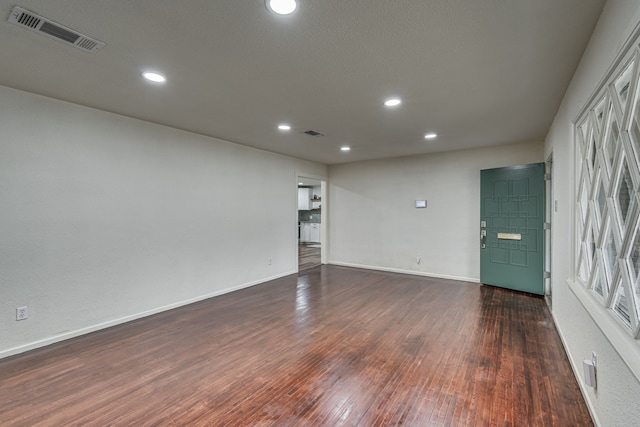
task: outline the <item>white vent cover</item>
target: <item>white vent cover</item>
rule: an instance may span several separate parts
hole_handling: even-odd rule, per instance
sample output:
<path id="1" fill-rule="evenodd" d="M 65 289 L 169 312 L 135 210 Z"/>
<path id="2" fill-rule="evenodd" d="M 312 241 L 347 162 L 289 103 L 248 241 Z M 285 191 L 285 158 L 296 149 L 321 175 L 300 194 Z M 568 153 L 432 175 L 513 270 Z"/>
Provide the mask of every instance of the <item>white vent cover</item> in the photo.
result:
<path id="1" fill-rule="evenodd" d="M 63 42 L 89 53 L 94 53 L 106 45 L 104 43 L 93 39 L 38 15 L 17 6 L 15 6 L 9 16 L 8 21 L 46 36 Z"/>

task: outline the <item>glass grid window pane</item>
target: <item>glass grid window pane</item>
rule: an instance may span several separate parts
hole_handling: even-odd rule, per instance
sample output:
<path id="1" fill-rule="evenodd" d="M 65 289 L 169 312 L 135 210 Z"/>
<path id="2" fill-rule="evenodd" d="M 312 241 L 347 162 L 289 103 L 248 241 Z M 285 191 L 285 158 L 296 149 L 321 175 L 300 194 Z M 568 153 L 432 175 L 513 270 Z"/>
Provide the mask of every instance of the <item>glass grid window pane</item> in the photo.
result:
<path id="1" fill-rule="evenodd" d="M 606 158 L 610 167 L 612 167 L 615 161 L 615 155 L 617 148 L 619 144 L 620 134 L 618 123 L 616 118 L 614 114 L 611 114 L 611 120 L 609 124 L 608 123 L 607 136 L 605 142 L 605 150 Z"/>
<path id="2" fill-rule="evenodd" d="M 590 128 L 591 124 L 590 125 L 590 120 L 587 119 L 580 127 L 580 133 L 579 140 L 580 142 L 579 147 L 581 152 L 580 154 L 582 159 L 587 158 L 586 150 L 588 149 L 589 133 Z"/>
<path id="3" fill-rule="evenodd" d="M 640 275 L 640 233 L 636 231 L 635 235 L 629 256 L 628 260 L 630 264 L 632 271 L 634 274 L 633 280 L 636 281 Z"/>
<path id="4" fill-rule="evenodd" d="M 632 60 L 623 64 L 607 87 L 603 89 L 604 95 L 594 102 L 578 123 L 575 135 L 577 161 L 576 174 L 577 189 L 576 200 L 577 255 L 576 274 L 586 286 L 592 289 L 600 303 L 607 306 L 608 312 L 628 327 L 629 332 L 640 323 L 640 221 L 640 209 L 636 200 L 640 177 L 640 85 L 637 81 L 639 77 Z"/>
<path id="5" fill-rule="evenodd" d="M 605 119 L 605 113 L 607 112 L 609 105 L 609 103 L 606 97 L 600 101 L 595 109 L 595 114 L 596 120 L 598 127 L 602 133 Z"/>
<path id="6" fill-rule="evenodd" d="M 632 110 L 631 119 L 629 127 L 629 136 L 636 154 L 637 158 L 640 159 L 640 84 L 637 84 L 637 87 L 634 101 L 633 102 Z"/>
<path id="7" fill-rule="evenodd" d="M 594 274 L 595 276 L 593 280 L 593 290 L 598 294 L 603 297 L 604 297 L 604 293 L 601 276 L 599 273 L 599 269 L 595 268 L 597 269 L 594 269 Z"/>
<path id="8" fill-rule="evenodd" d="M 624 109 L 626 108 L 627 99 L 629 98 L 629 91 L 632 79 L 632 75 L 634 62 L 633 60 L 622 73 L 615 82 L 615 91 L 618 96 L 619 101 L 624 113 Z"/>
<path id="9" fill-rule="evenodd" d="M 592 132 L 592 136 L 590 140 L 590 148 L 589 146 L 590 154 L 589 156 L 590 160 L 590 164 L 593 170 L 595 167 L 597 156 L 597 143 L 595 137 Z"/>
<path id="10" fill-rule="evenodd" d="M 618 186 L 617 197 L 615 198 L 623 221 L 626 225 L 629 212 L 631 206 L 632 198 L 635 194 L 635 189 L 627 163 L 626 158 L 623 163 L 620 180 Z"/>
<path id="11" fill-rule="evenodd" d="M 605 261 L 606 273 L 606 282 L 604 292 L 604 296 L 608 295 L 609 289 L 614 276 L 617 269 L 618 253 L 613 233 L 612 227 L 609 225 L 606 236 L 603 243 L 603 252 Z"/>
<path id="12" fill-rule="evenodd" d="M 640 158 L 640 111 L 637 111 L 637 114 L 634 114 L 634 118 L 631 123 L 631 126 L 629 134 L 637 156 Z"/>
<path id="13" fill-rule="evenodd" d="M 585 169 L 579 191 L 578 201 L 579 201 L 580 224 L 582 228 L 587 221 L 589 213 L 589 192 L 591 187 L 589 178 L 586 169 Z M 582 229 L 579 234 L 582 235 Z"/>
<path id="14" fill-rule="evenodd" d="M 594 265 L 595 260 L 596 256 L 596 237 L 593 225 L 591 224 L 590 223 L 588 235 L 587 246 L 588 254 L 590 262 L 590 265 Z"/>
<path id="15" fill-rule="evenodd" d="M 624 287 L 621 282 L 617 289 L 616 295 L 614 299 L 613 307 L 612 307 L 614 311 L 622 321 L 630 327 L 631 325 L 631 314 L 629 309 L 629 305 L 625 293 Z"/>
<path id="16" fill-rule="evenodd" d="M 633 291 L 632 296 L 634 300 L 634 306 L 636 307 L 636 311 L 640 306 L 640 280 L 636 280 L 633 284 L 632 289 L 633 287 Z M 640 315 L 637 311 L 633 314 L 638 318 L 639 314 Z"/>
<path id="17" fill-rule="evenodd" d="M 582 281 L 586 283 L 589 277 L 589 266 L 587 260 L 587 256 L 586 249 L 582 248 L 580 253 L 578 271 L 578 277 L 583 280 Z"/>
<path id="18" fill-rule="evenodd" d="M 596 198 L 599 210 L 599 213 L 602 218 L 603 214 L 603 213 L 606 206 L 606 194 L 603 181 L 601 175 L 600 175 L 598 192 L 597 194 L 597 198 Z"/>

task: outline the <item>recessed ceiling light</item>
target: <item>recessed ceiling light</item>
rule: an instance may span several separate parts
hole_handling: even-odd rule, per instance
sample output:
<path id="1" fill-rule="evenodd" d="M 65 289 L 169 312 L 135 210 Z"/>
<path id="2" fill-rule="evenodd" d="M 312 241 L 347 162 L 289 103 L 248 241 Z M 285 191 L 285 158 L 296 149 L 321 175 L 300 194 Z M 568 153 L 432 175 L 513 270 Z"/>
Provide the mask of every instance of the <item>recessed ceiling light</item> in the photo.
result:
<path id="1" fill-rule="evenodd" d="M 341 151 L 346 152 L 350 151 L 351 148 L 348 146 L 343 146 L 339 149 L 341 149 Z"/>
<path id="2" fill-rule="evenodd" d="M 400 98 L 391 98 L 386 100 L 385 99 L 384 105 L 388 107 L 394 107 L 399 105 L 403 102 L 402 101 Z"/>
<path id="3" fill-rule="evenodd" d="M 268 9 L 277 14 L 284 15 L 288 15 L 294 12 L 297 8 L 297 4 L 295 0 L 266 0 L 266 4 Z"/>
<path id="4" fill-rule="evenodd" d="M 143 72 L 142 75 L 145 79 L 154 83 L 164 83 L 166 82 L 166 78 L 162 75 L 158 73 L 152 72 Z"/>
<path id="5" fill-rule="evenodd" d="M 282 124 L 278 125 L 278 127 L 279 130 L 287 131 L 291 129 L 291 126 L 286 124 Z"/>
<path id="6" fill-rule="evenodd" d="M 427 139 L 433 139 L 437 137 L 437 134 L 432 132 L 433 133 L 429 133 L 425 134 L 424 138 Z"/>

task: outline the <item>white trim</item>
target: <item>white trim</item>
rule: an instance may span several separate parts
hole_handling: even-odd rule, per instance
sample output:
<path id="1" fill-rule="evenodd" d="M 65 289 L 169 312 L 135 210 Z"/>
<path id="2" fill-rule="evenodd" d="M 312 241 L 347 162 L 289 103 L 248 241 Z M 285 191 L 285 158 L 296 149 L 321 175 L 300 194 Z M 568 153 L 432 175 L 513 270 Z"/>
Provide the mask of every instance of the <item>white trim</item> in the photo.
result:
<path id="1" fill-rule="evenodd" d="M 583 373 L 580 366 L 574 365 L 574 360 L 580 360 L 574 358 L 571 354 L 570 347 L 569 347 L 560 327 L 559 327 L 557 319 L 554 312 L 551 312 L 554 323 L 563 345 L 564 349 L 567 354 L 571 367 L 578 383 L 579 387 L 591 416 L 592 420 L 596 426 L 601 426 L 596 410 L 593 406 L 593 402 L 591 400 L 586 387 L 582 378 Z"/>
<path id="2" fill-rule="evenodd" d="M 545 175 L 548 175 L 548 180 L 545 178 L 545 223 L 549 223 L 549 228 L 543 231 L 545 250 L 544 259 L 544 270 L 549 273 L 549 277 L 545 281 L 545 290 L 544 294 L 548 304 L 552 296 L 552 276 L 553 272 L 552 267 L 553 260 L 552 255 L 552 251 L 554 224 L 554 197 L 553 186 L 554 182 L 553 161 L 553 149 L 548 155 L 545 161 Z"/>
<path id="3" fill-rule="evenodd" d="M 624 327 L 617 321 L 615 317 L 608 313 L 606 308 L 604 307 L 579 283 L 568 280 L 566 282 L 573 293 L 581 303 L 589 315 L 616 352 L 633 374 L 638 381 L 640 381 L 640 343 L 634 339 Z"/>
<path id="4" fill-rule="evenodd" d="M 329 264 L 333 265 L 357 268 L 380 271 L 397 273 L 421 276 L 454 280 L 459 281 L 476 283 L 480 283 L 479 278 L 472 278 L 439 274 L 435 273 L 423 272 L 412 270 L 408 270 L 375 266 L 359 264 L 330 261 Z"/>
<path id="5" fill-rule="evenodd" d="M 59 342 L 132 321 L 176 308 L 184 306 L 221 295 L 257 285 L 296 273 L 296 271 L 291 271 L 276 275 L 266 278 L 242 284 L 236 286 L 167 305 L 116 319 L 72 331 L 67 332 L 19 346 L 0 351 L 0 359 L 12 356 Z"/>

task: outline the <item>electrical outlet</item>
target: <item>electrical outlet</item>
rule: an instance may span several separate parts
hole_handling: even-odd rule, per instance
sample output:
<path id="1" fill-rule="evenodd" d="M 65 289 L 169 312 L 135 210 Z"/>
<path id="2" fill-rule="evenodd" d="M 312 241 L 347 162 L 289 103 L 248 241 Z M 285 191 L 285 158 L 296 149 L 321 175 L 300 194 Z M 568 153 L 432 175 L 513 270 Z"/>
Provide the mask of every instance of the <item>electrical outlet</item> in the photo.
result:
<path id="1" fill-rule="evenodd" d="M 421 263 L 421 256 L 418 254 L 416 257 L 416 263 L 419 264 Z"/>
<path id="2" fill-rule="evenodd" d="M 268 265 L 272 265 L 272 258 L 269 258 L 268 261 Z"/>
<path id="3" fill-rule="evenodd" d="M 28 318 L 28 306 L 22 306 L 24 307 L 20 307 L 16 308 L 16 321 L 25 320 Z"/>

